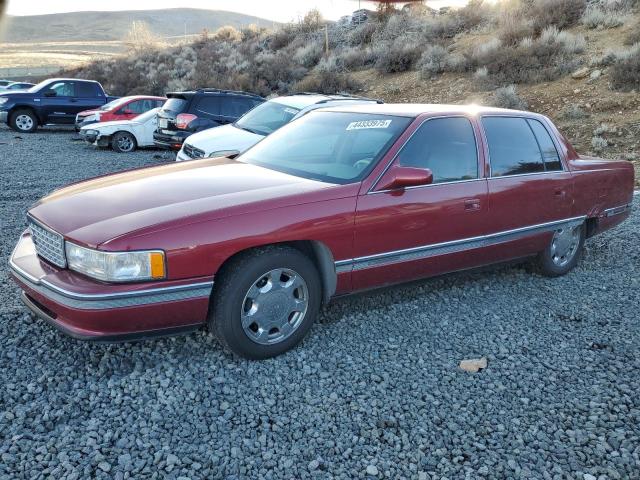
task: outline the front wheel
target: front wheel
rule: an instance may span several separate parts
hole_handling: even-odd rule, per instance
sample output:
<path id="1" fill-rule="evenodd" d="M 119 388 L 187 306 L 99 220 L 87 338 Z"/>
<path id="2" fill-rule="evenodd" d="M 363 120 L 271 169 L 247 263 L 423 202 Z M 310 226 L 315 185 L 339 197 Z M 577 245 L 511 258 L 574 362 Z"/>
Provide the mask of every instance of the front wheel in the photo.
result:
<path id="1" fill-rule="evenodd" d="M 30 110 L 18 110 L 11 115 L 9 123 L 10 127 L 15 130 L 22 133 L 31 133 L 36 130 L 38 125 L 38 121 L 36 115 Z"/>
<path id="2" fill-rule="evenodd" d="M 216 277 L 214 288 L 213 305 L 208 322 L 209 326 L 224 347 L 236 354 L 249 359 L 263 359 L 279 355 L 292 348 L 301 341 L 316 319 L 321 303 L 321 287 L 318 273 L 312 261 L 297 249 L 284 246 L 273 246 L 250 251 L 231 260 Z"/>
<path id="3" fill-rule="evenodd" d="M 560 276 L 566 274 L 576 266 L 580 259 L 583 249 L 586 236 L 586 232 L 585 223 L 575 226 L 560 228 L 554 231 L 553 236 L 549 245 L 544 251 L 540 253 L 537 259 L 537 263 L 538 271 L 545 276 L 554 277 Z"/>
<path id="4" fill-rule="evenodd" d="M 119 153 L 126 153 L 134 151 L 136 149 L 137 143 L 135 137 L 131 133 L 127 132 L 118 132 L 112 137 L 111 144 L 113 150 Z"/>

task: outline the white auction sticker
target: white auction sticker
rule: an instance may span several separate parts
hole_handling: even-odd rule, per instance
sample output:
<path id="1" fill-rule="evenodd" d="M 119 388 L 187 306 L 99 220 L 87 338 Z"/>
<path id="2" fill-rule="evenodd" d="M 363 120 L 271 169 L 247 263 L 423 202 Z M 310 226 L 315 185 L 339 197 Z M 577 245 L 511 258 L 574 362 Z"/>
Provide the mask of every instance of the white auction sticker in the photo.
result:
<path id="1" fill-rule="evenodd" d="M 346 130 L 370 129 L 388 128 L 392 120 L 366 120 L 364 121 L 351 122 L 347 127 Z"/>

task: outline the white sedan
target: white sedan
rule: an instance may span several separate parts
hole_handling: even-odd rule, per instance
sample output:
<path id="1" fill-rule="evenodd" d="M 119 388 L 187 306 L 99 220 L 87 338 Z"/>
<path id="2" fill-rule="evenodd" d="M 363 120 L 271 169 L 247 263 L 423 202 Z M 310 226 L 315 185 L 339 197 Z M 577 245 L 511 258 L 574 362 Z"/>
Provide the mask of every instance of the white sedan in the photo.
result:
<path id="1" fill-rule="evenodd" d="M 111 146 L 114 151 L 121 153 L 131 152 L 140 147 L 154 146 L 153 137 L 153 133 L 156 129 L 157 119 L 156 115 L 159 108 L 154 108 L 130 120 L 121 120 L 96 123 L 85 126 L 80 129 L 80 136 L 88 143 L 103 147 Z"/>

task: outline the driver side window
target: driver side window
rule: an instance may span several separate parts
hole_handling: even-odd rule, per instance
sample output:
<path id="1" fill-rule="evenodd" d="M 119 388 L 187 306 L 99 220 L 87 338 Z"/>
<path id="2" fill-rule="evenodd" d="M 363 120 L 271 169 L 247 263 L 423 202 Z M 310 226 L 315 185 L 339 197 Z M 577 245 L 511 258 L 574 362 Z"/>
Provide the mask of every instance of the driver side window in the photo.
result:
<path id="1" fill-rule="evenodd" d="M 66 97 L 75 97 L 75 84 L 71 82 L 56 82 L 50 86 L 47 90 L 51 92 L 55 93 L 55 96 Z"/>
<path id="2" fill-rule="evenodd" d="M 464 117 L 451 117 L 449 118 L 439 118 L 428 120 L 420 126 L 398 154 L 399 164 L 403 166 L 431 169 L 433 175 L 433 183 L 440 183 L 474 179 L 478 178 L 478 160 L 475 136 L 470 120 Z"/>

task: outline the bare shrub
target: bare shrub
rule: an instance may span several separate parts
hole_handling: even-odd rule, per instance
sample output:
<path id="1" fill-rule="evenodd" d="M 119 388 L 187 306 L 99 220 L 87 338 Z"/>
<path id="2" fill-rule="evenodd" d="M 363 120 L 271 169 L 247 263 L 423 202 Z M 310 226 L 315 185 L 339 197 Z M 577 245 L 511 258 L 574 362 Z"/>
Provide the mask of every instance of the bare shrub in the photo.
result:
<path id="1" fill-rule="evenodd" d="M 536 31 L 539 32 L 550 26 L 554 26 L 560 29 L 566 28 L 577 24 L 585 11 L 587 4 L 586 0 L 532 0 L 526 10 L 526 14 L 531 20 Z"/>
<path id="2" fill-rule="evenodd" d="M 294 55 L 294 60 L 298 63 L 307 68 L 311 68 L 317 64 L 320 60 L 324 52 L 324 47 L 322 43 L 318 42 L 309 43 L 305 46 L 298 48 Z"/>
<path id="3" fill-rule="evenodd" d="M 304 91 L 308 91 L 329 94 L 347 92 L 354 92 L 361 89 L 361 85 L 346 72 L 343 67 L 335 56 L 331 56 L 325 59 L 322 59 L 312 73 L 303 79 L 294 84 L 292 90 L 297 92 Z"/>
<path id="4" fill-rule="evenodd" d="M 526 109 L 528 106 L 527 102 L 518 95 L 515 85 L 510 85 L 496 89 L 490 101 L 490 105 L 500 108 L 504 108 L 522 110 Z"/>
<path id="5" fill-rule="evenodd" d="M 131 27 L 125 36 L 124 41 L 125 44 L 129 50 L 135 53 L 139 53 L 155 49 L 161 47 L 162 45 L 161 39 L 151 30 L 146 22 L 140 21 L 134 21 Z"/>
<path id="6" fill-rule="evenodd" d="M 498 32 L 498 38 L 503 45 L 514 46 L 521 42 L 525 38 L 534 36 L 534 28 L 531 21 L 516 14 L 506 14 L 501 20 Z"/>
<path id="7" fill-rule="evenodd" d="M 592 137 L 591 142 L 592 148 L 596 151 L 600 151 L 607 147 L 608 145 L 608 141 L 604 138 L 600 136 L 596 135 Z"/>
<path id="8" fill-rule="evenodd" d="M 521 83 L 534 83 L 553 80 L 575 69 L 580 64 L 575 54 L 583 51 L 586 43 L 582 36 L 574 35 L 564 31 L 560 32 L 554 27 L 549 27 L 543 31 L 538 38 L 527 37 L 514 46 L 503 45 L 498 39 L 494 39 L 480 46 L 468 56 L 468 64 L 470 69 L 486 68 L 488 76 L 498 84 Z"/>
<path id="9" fill-rule="evenodd" d="M 353 71 L 361 68 L 370 67 L 374 65 L 377 59 L 377 53 L 370 47 L 364 47 L 360 48 L 354 47 L 347 47 L 335 53 L 346 70 Z"/>
<path id="10" fill-rule="evenodd" d="M 640 90 L 640 43 L 637 43 L 625 51 L 618 52 L 615 56 L 615 60 L 611 66 L 611 74 L 610 72 L 612 86 L 616 89 L 624 91 Z"/>
<path id="11" fill-rule="evenodd" d="M 428 78 L 436 74 L 440 74 L 447 70 L 449 63 L 449 53 L 445 48 L 439 45 L 428 45 L 422 54 L 417 64 L 419 70 L 423 78 Z"/>
<path id="12" fill-rule="evenodd" d="M 629 46 L 631 46 L 637 43 L 640 43 L 640 25 L 638 25 L 637 28 L 628 33 L 624 41 L 624 45 Z"/>
<path id="13" fill-rule="evenodd" d="M 583 110 L 579 105 L 575 104 L 571 104 L 563 109 L 560 114 L 560 118 L 567 120 L 576 120 L 583 119 L 588 117 L 588 113 Z"/>
<path id="14" fill-rule="evenodd" d="M 613 11 L 604 10 L 598 7 L 589 7 L 582 17 L 581 22 L 584 25 L 588 28 L 593 29 L 598 28 L 605 29 L 618 27 L 624 24 L 624 19 L 623 15 Z"/>
<path id="15" fill-rule="evenodd" d="M 387 43 L 380 46 L 377 50 L 377 59 L 375 64 L 375 68 L 382 73 L 390 73 L 403 72 L 411 69 L 421 54 L 419 50 L 416 46 L 398 40 L 392 43 Z"/>
<path id="16" fill-rule="evenodd" d="M 237 42 L 241 41 L 243 36 L 241 32 L 232 26 L 223 26 L 216 31 L 213 38 L 219 41 L 233 42 Z"/>
<path id="17" fill-rule="evenodd" d="M 348 40 L 348 44 L 352 46 L 362 46 L 370 44 L 374 35 L 381 27 L 379 23 L 371 21 L 369 21 L 358 26 L 349 33 Z"/>

